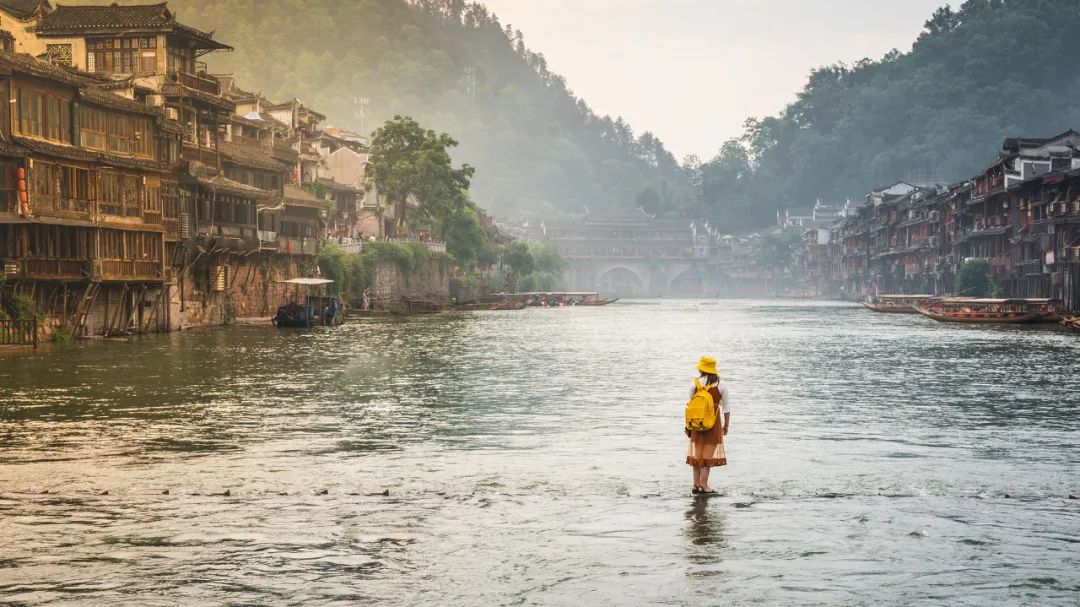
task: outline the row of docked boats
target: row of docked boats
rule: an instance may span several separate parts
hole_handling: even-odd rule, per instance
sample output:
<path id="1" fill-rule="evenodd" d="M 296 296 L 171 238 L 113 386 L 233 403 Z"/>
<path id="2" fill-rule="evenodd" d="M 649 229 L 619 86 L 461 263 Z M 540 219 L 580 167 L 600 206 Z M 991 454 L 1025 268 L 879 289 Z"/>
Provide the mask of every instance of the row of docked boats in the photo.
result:
<path id="1" fill-rule="evenodd" d="M 1063 303 L 1060 299 L 1040 298 L 983 298 L 905 294 L 901 295 L 880 295 L 870 301 L 863 302 L 864 306 L 872 311 L 884 313 L 917 313 L 940 322 L 973 323 L 1004 323 L 1008 324 L 1062 322 L 1066 318 L 1063 314 Z"/>

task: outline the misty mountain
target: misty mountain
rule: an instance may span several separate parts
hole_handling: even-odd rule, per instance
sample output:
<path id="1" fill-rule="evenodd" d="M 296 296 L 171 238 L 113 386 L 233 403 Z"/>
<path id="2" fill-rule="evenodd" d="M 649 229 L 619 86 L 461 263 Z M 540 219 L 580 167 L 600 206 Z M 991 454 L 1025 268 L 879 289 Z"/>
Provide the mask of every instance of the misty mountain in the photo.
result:
<path id="1" fill-rule="evenodd" d="M 529 50 L 520 31 L 502 23 L 483 6 L 458 0 L 351 0 L 347 2 L 284 0 L 171 0 L 169 4 L 184 24 L 215 31 L 217 39 L 236 47 L 233 53 L 217 53 L 207 58 L 211 73 L 235 73 L 242 88 L 259 91 L 273 99 L 297 97 L 329 117 L 328 124 L 369 133 L 394 114 L 411 115 L 427 127 L 453 135 L 460 143 L 455 159 L 477 168 L 472 197 L 482 206 L 499 213 L 551 215 L 598 208 L 633 206 L 641 193 L 673 203 L 686 192 L 685 179 L 676 160 L 651 133 L 636 136 L 624 121 L 596 115 L 547 64 L 542 54 Z"/>
<path id="2" fill-rule="evenodd" d="M 1080 62 L 1080 40 L 1073 33 L 1080 24 L 1080 2 L 1048 0 L 969 0 L 958 9 L 940 8 L 931 16 L 909 52 L 893 51 L 877 61 L 865 59 L 852 65 L 837 64 L 814 70 L 796 100 L 777 115 L 748 121 L 744 138 L 724 144 L 719 155 L 699 168 L 701 197 L 692 212 L 712 218 L 716 224 L 743 226 L 769 223 L 777 208 L 811 206 L 817 197 L 836 200 L 862 197 L 868 190 L 900 179 L 923 182 L 949 182 L 969 177 L 994 160 L 1005 136 L 1047 137 L 1080 125 Z"/>

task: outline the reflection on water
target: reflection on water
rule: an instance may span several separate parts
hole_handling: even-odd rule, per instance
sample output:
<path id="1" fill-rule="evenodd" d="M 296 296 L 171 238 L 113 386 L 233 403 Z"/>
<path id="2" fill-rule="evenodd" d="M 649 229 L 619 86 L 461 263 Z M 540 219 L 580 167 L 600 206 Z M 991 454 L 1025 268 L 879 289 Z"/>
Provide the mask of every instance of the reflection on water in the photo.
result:
<path id="1" fill-rule="evenodd" d="M 721 509 L 727 507 L 718 505 L 710 508 L 710 497 L 697 497 L 691 500 L 691 507 L 685 512 L 686 526 L 686 533 L 688 541 L 687 561 L 695 565 L 708 565 L 724 561 L 726 512 Z"/>
<path id="2" fill-rule="evenodd" d="M 534 310 L 377 321 L 309 332 L 237 327 L 68 347 L 50 354 L 0 359 L 0 602 L 29 605 L 384 604 L 688 604 L 1074 604 L 1080 585 L 1078 479 L 1080 339 L 1052 329 L 952 327 L 917 317 L 872 314 L 853 306 L 820 303 L 651 301 L 597 308 Z M 714 354 L 732 387 L 733 431 L 726 439 L 730 464 L 709 479 L 722 496 L 692 498 L 680 417 L 693 364 L 702 353 Z"/>

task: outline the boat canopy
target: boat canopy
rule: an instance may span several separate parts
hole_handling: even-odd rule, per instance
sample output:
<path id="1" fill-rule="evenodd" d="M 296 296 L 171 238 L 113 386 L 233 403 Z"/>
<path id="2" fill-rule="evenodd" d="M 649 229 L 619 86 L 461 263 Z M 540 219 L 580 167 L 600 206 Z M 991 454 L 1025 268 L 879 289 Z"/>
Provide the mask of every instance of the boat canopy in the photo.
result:
<path id="1" fill-rule="evenodd" d="M 291 279 L 274 281 L 275 283 L 286 284 L 306 285 L 313 286 L 319 286 L 333 283 L 333 280 L 317 278 L 293 278 Z"/>
<path id="2" fill-rule="evenodd" d="M 965 304 L 1016 304 L 1031 303 L 1030 300 L 1014 298 L 1005 299 L 997 298 L 948 298 L 943 300 L 943 303 L 950 304 L 950 303 Z"/>
<path id="3" fill-rule="evenodd" d="M 889 300 L 898 299 L 902 300 L 911 299 L 926 299 L 938 297 L 930 294 L 914 294 L 910 295 L 900 294 L 883 294 L 877 296 L 878 299 L 885 300 Z"/>

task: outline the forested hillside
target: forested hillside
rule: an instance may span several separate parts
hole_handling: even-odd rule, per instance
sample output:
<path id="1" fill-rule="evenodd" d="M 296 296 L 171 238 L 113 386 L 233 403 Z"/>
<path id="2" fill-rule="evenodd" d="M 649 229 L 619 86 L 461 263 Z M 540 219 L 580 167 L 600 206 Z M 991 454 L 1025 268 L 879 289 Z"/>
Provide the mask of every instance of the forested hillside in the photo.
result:
<path id="1" fill-rule="evenodd" d="M 795 101 L 778 115 L 749 121 L 744 138 L 724 144 L 720 154 L 697 171 L 700 194 L 694 214 L 703 214 L 726 226 L 746 226 L 771 222 L 777 207 L 810 205 L 815 198 L 838 199 L 859 197 L 873 187 L 901 179 L 950 181 L 968 177 L 993 160 L 1004 136 L 1046 137 L 1080 125 L 1080 36 L 1080 2 L 1073 0 L 969 0 L 956 10 L 942 8 L 933 13 L 910 52 L 893 52 L 878 61 L 864 60 L 851 65 L 838 64 L 815 70 Z"/>
<path id="2" fill-rule="evenodd" d="M 598 116 L 569 90 L 563 79 L 548 68 L 543 55 L 528 49 L 520 32 L 502 23 L 481 5 L 457 0 L 323 0 L 170 0 L 169 5 L 184 23 L 216 32 L 217 38 L 236 47 L 234 53 L 216 53 L 207 58 L 212 72 L 236 74 L 244 88 L 262 92 L 273 99 L 298 98 L 327 115 L 332 125 L 369 132 L 396 114 L 408 114 L 429 128 L 449 133 L 462 143 L 455 151 L 456 160 L 476 166 L 472 195 L 479 204 L 498 213 L 550 215 L 605 207 L 634 205 L 641 192 L 651 188 L 672 203 L 686 194 L 685 181 L 675 158 L 649 132 L 637 138 L 625 121 Z"/>

